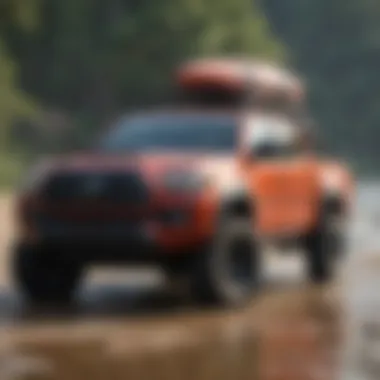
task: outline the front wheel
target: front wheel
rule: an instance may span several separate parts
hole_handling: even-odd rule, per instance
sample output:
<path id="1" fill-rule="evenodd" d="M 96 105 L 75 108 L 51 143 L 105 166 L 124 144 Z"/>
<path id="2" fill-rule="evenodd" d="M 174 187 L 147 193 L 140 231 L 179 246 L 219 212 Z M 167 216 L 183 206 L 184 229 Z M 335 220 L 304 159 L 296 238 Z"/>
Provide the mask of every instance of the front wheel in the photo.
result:
<path id="1" fill-rule="evenodd" d="M 241 306 L 248 302 L 257 288 L 259 283 L 260 273 L 260 251 L 252 230 L 252 226 L 250 220 L 237 220 L 232 217 L 227 217 L 221 222 L 212 242 L 203 252 L 198 253 L 192 268 L 191 277 L 191 291 L 196 300 L 202 303 L 223 305 L 229 307 Z"/>
<path id="2" fill-rule="evenodd" d="M 28 300 L 34 304 L 49 303 L 67 303 L 71 301 L 77 288 L 82 272 L 80 265 L 71 261 L 58 258 L 55 252 L 40 248 L 24 246 L 20 246 L 15 249 L 12 266 L 13 277 L 17 287 L 20 291 Z"/>

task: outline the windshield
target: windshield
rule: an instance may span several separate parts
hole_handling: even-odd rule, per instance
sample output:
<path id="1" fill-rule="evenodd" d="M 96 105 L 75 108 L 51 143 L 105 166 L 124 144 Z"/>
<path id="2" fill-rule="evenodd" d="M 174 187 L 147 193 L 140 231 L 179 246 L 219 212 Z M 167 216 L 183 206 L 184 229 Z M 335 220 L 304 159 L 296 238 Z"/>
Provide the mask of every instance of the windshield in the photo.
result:
<path id="1" fill-rule="evenodd" d="M 235 121 L 232 117 L 217 115 L 161 115 L 157 116 L 151 116 L 127 118 L 118 123 L 103 139 L 100 145 L 100 150 L 111 152 L 138 151 L 154 150 L 207 151 L 225 151 L 229 152 L 233 151 L 235 144 Z"/>

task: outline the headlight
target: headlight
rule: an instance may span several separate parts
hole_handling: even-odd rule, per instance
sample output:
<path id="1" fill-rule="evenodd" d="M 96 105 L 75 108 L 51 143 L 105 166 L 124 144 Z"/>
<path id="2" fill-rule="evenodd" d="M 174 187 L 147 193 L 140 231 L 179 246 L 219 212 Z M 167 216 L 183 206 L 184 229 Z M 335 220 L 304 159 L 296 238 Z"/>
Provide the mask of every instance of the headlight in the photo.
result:
<path id="1" fill-rule="evenodd" d="M 178 171 L 174 172 L 169 172 L 164 175 L 163 182 L 164 188 L 172 192 L 183 193 L 190 193 L 198 191 L 205 187 L 207 183 L 206 178 L 199 174 L 198 173 L 182 171 Z"/>

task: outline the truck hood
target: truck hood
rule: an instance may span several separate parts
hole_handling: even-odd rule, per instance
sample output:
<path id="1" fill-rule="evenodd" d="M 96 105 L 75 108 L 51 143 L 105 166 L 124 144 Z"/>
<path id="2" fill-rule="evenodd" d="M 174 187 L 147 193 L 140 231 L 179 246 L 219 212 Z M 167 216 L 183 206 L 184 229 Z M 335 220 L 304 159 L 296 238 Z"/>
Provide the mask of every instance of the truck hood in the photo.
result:
<path id="1" fill-rule="evenodd" d="M 235 155 L 212 154 L 208 153 L 203 154 L 195 153 L 169 152 L 163 153 L 123 154 L 114 155 L 91 153 L 85 153 L 75 154 L 57 157 L 49 162 L 50 171 L 56 172 L 61 171 L 77 172 L 82 171 L 97 171 L 102 170 L 106 171 L 136 169 L 149 179 L 159 178 L 165 173 L 172 170 L 189 170 L 198 172 L 202 175 L 206 176 L 217 185 L 232 181 L 238 172 L 238 162 Z"/>

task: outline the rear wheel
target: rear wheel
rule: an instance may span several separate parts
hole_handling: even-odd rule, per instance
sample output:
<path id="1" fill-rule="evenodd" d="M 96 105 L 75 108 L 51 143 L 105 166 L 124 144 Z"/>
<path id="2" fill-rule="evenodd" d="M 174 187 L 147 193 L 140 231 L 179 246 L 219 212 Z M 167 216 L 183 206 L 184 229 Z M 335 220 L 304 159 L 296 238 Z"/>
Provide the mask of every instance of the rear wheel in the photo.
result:
<path id="1" fill-rule="evenodd" d="M 31 302 L 35 304 L 56 303 L 67 303 L 72 301 L 80 280 L 82 272 L 82 267 L 77 263 L 57 257 L 54 252 L 41 248 L 22 246 L 18 246 L 14 253 L 13 268 L 13 275 L 16 285 L 23 295 Z"/>
<path id="2" fill-rule="evenodd" d="M 247 219 L 240 220 L 233 217 L 227 217 L 221 223 L 212 243 L 202 252 L 197 255 L 192 269 L 190 281 L 191 290 L 194 297 L 198 302 L 209 304 L 218 304 L 228 306 L 241 306 L 248 302 L 257 288 L 259 283 L 260 273 L 260 254 L 257 242 L 252 231 L 251 221 Z"/>
<path id="3" fill-rule="evenodd" d="M 306 261 L 309 279 L 316 283 L 324 283 L 330 281 L 334 277 L 336 268 L 345 251 L 345 240 L 344 231 L 345 231 L 343 218 L 332 214 L 324 213 L 316 226 L 306 237 L 305 241 Z"/>

